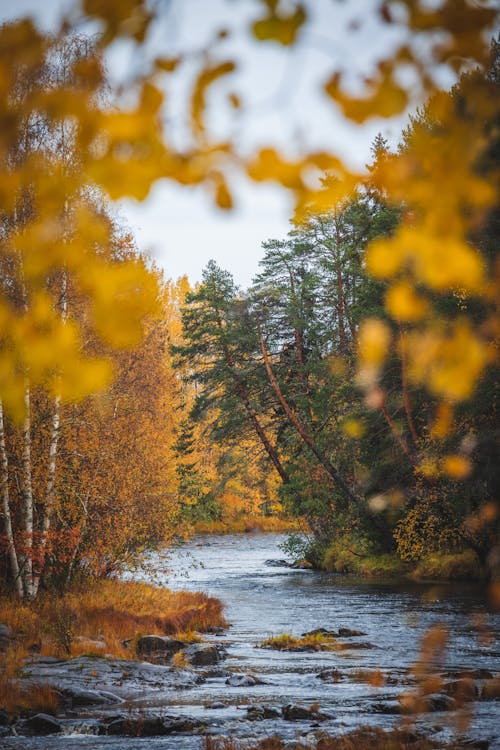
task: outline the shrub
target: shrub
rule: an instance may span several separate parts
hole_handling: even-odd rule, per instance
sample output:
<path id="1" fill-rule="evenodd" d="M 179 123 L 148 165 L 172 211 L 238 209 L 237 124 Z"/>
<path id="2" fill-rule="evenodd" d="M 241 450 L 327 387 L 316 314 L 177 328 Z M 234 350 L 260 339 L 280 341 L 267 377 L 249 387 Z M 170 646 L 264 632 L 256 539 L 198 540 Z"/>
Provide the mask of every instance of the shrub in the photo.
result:
<path id="1" fill-rule="evenodd" d="M 472 550 L 466 550 L 457 554 L 440 555 L 436 554 L 428 556 L 422 559 L 412 573 L 412 577 L 416 580 L 475 580 L 483 578 L 486 576 L 484 569 L 481 565 L 476 553 Z"/>

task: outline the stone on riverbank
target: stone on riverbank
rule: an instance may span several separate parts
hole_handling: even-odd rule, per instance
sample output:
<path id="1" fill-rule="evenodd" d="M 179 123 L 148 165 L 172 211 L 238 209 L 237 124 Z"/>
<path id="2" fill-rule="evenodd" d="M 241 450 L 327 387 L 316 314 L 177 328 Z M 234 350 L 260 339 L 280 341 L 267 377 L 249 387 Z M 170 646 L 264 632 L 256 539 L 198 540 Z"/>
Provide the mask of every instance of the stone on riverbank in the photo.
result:
<path id="1" fill-rule="evenodd" d="M 77 707 L 95 705 L 101 705 L 119 703 L 123 701 L 123 699 L 110 692 L 102 690 L 95 690 L 80 688 L 76 686 L 61 689 L 62 694 L 71 701 L 72 707 Z"/>
<path id="2" fill-rule="evenodd" d="M 183 652 L 185 657 L 192 666 L 210 666 L 218 664 L 224 657 L 224 650 L 220 647 L 209 644 L 192 644 L 185 648 Z"/>
<path id="3" fill-rule="evenodd" d="M 186 644 L 182 641 L 166 637 L 155 635 L 145 635 L 138 639 L 136 649 L 139 656 L 155 663 L 166 663 L 178 652 L 184 648 Z"/>
<path id="4" fill-rule="evenodd" d="M 6 651 L 11 644 L 13 638 L 13 634 L 12 630 L 9 626 L 4 624 L 0 624 L 0 651 Z"/>
<path id="5" fill-rule="evenodd" d="M 35 735 L 46 735 L 60 733 L 62 730 L 62 726 L 53 716 L 43 713 L 39 713 L 26 720 L 25 725 L 29 732 Z"/>

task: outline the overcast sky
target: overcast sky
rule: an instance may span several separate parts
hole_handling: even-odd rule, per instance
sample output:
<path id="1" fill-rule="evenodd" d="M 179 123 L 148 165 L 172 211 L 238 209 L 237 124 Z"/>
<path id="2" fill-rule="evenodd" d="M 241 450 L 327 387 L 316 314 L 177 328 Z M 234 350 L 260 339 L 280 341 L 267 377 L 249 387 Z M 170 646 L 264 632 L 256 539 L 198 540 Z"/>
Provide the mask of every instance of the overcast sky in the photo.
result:
<path id="1" fill-rule="evenodd" d="M 251 0 L 159 0 L 164 12 L 151 37 L 148 49 L 171 55 L 177 51 L 201 47 L 221 28 L 230 28 L 234 32 L 219 52 L 237 60 L 238 71 L 231 85 L 217 84 L 211 109 L 213 128 L 236 135 L 241 148 L 272 144 L 292 154 L 304 146 L 334 150 L 358 168 L 369 159 L 369 145 L 379 131 L 395 144 L 401 127 L 401 121 L 389 125 L 386 120 L 371 120 L 364 129 L 347 124 L 321 94 L 321 87 L 337 63 L 354 73 L 368 72 L 372 62 L 386 54 L 397 38 L 397 31 L 382 26 L 373 13 L 376 0 L 308 0 L 312 21 L 300 44 L 288 49 L 272 43 L 256 44 L 248 32 L 248 20 L 259 15 L 259 5 Z M 247 286 L 257 269 L 262 240 L 285 237 L 292 208 L 290 199 L 279 188 L 249 184 L 240 179 L 237 184 L 235 211 L 226 214 L 213 207 L 203 188 L 182 188 L 166 181 L 157 184 L 145 202 L 124 201 L 119 209 L 136 237 L 140 248 L 151 252 L 168 276 L 174 278 L 186 274 L 193 282 L 200 279 L 202 269 L 211 257 L 232 273 L 239 284 Z M 43 28 L 52 29 L 63 9 L 74 8 L 75 0 L 0 0 L 0 16 L 4 21 L 30 13 Z M 119 77 L 129 67 L 142 64 L 130 48 L 122 45 L 116 49 L 109 65 L 112 75 Z M 244 108 L 236 121 L 232 118 L 223 98 L 232 90 L 241 91 Z M 185 90 L 190 86 L 187 72 L 177 85 Z M 175 130 L 175 96 L 169 113 Z M 179 104 L 183 96 L 179 88 Z"/>

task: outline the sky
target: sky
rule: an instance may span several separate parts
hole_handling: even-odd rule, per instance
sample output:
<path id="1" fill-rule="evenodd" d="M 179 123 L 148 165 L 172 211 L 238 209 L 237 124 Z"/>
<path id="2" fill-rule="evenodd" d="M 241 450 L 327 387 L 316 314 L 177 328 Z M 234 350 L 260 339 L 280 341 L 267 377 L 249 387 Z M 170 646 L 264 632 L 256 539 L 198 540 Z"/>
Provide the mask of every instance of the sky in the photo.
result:
<path id="1" fill-rule="evenodd" d="M 386 54 L 399 38 L 397 29 L 384 28 L 374 15 L 375 0 L 308 0 L 311 23 L 298 44 L 288 49 L 274 43 L 261 44 L 253 41 L 247 25 L 260 14 L 256 0 L 159 0 L 160 16 L 145 47 L 138 52 L 125 44 L 114 45 L 108 64 L 112 79 L 122 83 L 147 56 L 158 52 L 170 56 L 179 51 L 200 49 L 220 28 L 229 28 L 232 33 L 220 46 L 219 55 L 236 59 L 238 67 L 233 83 L 219 82 L 210 96 L 209 126 L 218 133 L 233 135 L 241 149 L 249 151 L 258 146 L 273 145 L 292 155 L 304 148 L 330 149 L 339 154 L 352 166 L 360 168 L 369 160 L 369 146 L 379 131 L 395 145 L 403 122 L 372 119 L 362 128 L 345 122 L 321 93 L 321 87 L 337 64 L 350 71 L 353 83 L 357 76 L 368 73 L 373 61 Z M 183 188 L 166 180 L 156 184 L 145 202 L 121 201 L 119 212 L 136 237 L 139 248 L 151 254 L 171 279 L 187 274 L 192 283 L 200 280 L 203 267 L 211 258 L 233 274 L 238 285 L 247 286 L 257 271 L 263 241 L 272 238 L 285 238 L 293 206 L 290 197 L 277 187 L 250 183 L 239 177 L 235 183 L 236 208 L 230 213 L 215 208 L 204 188 Z M 28 14 L 44 29 L 53 29 L 62 12 L 75 8 L 74 0 L 0 0 L 0 19 L 8 20 Z M 170 133 L 182 140 L 184 104 L 183 94 L 188 90 L 192 72 L 188 67 L 177 80 L 167 115 Z M 225 99 L 232 89 L 241 93 L 243 106 L 241 113 L 231 115 Z"/>

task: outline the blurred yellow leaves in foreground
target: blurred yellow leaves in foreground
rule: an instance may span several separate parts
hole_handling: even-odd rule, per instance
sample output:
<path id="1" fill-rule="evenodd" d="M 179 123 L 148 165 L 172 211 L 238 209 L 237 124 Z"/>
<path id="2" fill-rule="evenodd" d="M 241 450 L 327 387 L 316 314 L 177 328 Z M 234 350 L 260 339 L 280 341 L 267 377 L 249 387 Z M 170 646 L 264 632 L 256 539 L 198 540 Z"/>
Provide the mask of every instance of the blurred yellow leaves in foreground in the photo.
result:
<path id="1" fill-rule="evenodd" d="M 105 252 L 113 230 L 101 206 L 103 200 L 129 196 L 144 200 L 155 182 L 165 177 L 182 185 L 204 184 L 217 206 L 228 211 L 234 204 L 232 181 L 235 168 L 257 182 L 274 181 L 293 194 L 299 221 L 306 211 L 331 209 L 365 178 L 347 167 L 337 153 L 312 152 L 290 159 L 268 145 L 251 154 L 242 154 L 236 142 L 218 140 L 211 132 L 208 105 L 210 89 L 232 76 L 237 63 L 207 50 L 197 58 L 199 69 L 189 93 L 190 108 L 183 147 L 174 146 L 163 114 L 169 84 L 184 64 L 182 52 L 173 58 L 166 49 L 131 82 L 131 105 L 117 106 L 105 75 L 101 55 L 118 36 L 142 45 L 155 24 L 155 12 L 145 0 L 85 0 L 52 38 L 45 37 L 26 19 L 0 28 L 0 194 L 2 201 L 2 254 L 5 278 L 0 309 L 2 337 L 0 392 L 11 414 L 22 412 L 22 378 L 49 385 L 57 380 L 61 393 L 68 398 L 80 397 L 103 386 L 109 377 L 107 364 L 85 349 L 85 325 L 92 325 L 105 340 L 118 347 L 129 346 L 140 338 L 142 317 L 155 305 L 155 283 L 147 269 L 131 257 L 108 259 Z M 461 0 L 445 0 L 430 7 L 419 0 L 382 0 L 376 5 L 381 24 L 403 26 L 406 39 L 384 59 L 378 60 L 356 96 L 345 89 L 342 69 L 325 70 L 324 94 L 352 122 L 399 114 L 407 108 L 425 104 L 426 115 L 398 153 L 380 160 L 369 179 L 389 204 L 402 207 L 402 221 L 393 235 L 373 242 L 366 253 L 366 268 L 375 278 L 387 280 L 386 321 L 365 320 L 359 331 L 360 382 L 373 390 L 393 342 L 393 321 L 408 327 L 403 342 L 409 378 L 447 402 L 468 399 L 486 367 L 494 361 L 499 325 L 494 301 L 498 293 L 498 270 L 488 268 L 472 236 L 498 198 L 496 176 L 480 165 L 494 135 L 490 123 L 498 122 L 499 106 L 484 75 L 498 11 Z M 309 26 L 307 3 L 255 0 L 256 13 L 248 28 L 259 43 L 297 44 Z M 461 319 L 450 319 L 436 301 L 451 293 L 479 301 L 490 311 L 480 326 L 465 311 Z M 78 322 L 70 309 L 62 315 L 61 288 L 67 282 L 91 300 L 92 320 Z M 434 73 L 437 64 L 457 73 L 467 70 L 458 98 L 439 90 Z M 94 41 L 75 36 L 75 26 L 89 18 L 101 24 L 101 37 Z M 240 95 L 234 90 L 225 99 L 233 112 L 239 109 Z M 399 73 L 411 69 L 410 86 Z M 61 74 L 54 74 L 58 57 Z"/>

